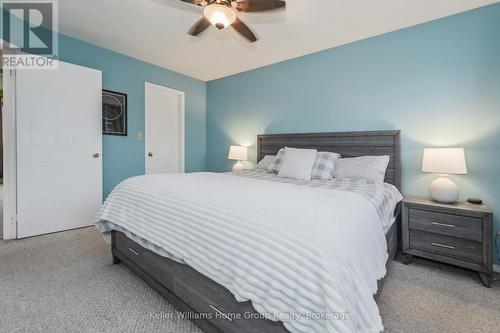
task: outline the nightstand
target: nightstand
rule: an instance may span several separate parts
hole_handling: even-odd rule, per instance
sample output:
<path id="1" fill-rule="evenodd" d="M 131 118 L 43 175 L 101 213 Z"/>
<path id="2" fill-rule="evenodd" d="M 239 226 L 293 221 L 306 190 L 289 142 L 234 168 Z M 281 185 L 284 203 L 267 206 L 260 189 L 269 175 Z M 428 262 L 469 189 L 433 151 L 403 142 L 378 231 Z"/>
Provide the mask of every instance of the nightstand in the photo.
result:
<path id="1" fill-rule="evenodd" d="M 403 201 L 402 232 L 402 250 L 404 257 L 404 263 L 408 265 L 413 255 L 477 271 L 484 285 L 490 288 L 490 276 L 492 272 L 492 213 L 485 205 L 475 205 L 467 203 L 443 204 L 428 199 L 408 198 Z"/>

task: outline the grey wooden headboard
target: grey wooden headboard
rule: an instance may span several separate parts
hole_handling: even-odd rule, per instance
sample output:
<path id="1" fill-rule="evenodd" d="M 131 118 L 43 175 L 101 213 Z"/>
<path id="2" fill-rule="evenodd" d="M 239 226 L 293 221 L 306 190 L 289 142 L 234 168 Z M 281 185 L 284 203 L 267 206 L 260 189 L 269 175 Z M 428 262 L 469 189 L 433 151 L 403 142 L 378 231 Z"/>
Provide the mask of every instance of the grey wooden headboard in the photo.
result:
<path id="1" fill-rule="evenodd" d="M 274 134 L 257 135 L 257 160 L 259 161 L 266 155 L 275 155 L 282 147 L 306 148 L 339 153 L 343 157 L 375 156 L 382 155 L 389 155 L 391 159 L 386 173 L 385 182 L 395 185 L 401 191 L 401 173 L 400 150 L 400 130 L 391 130 L 389 131 L 364 131 L 321 133 Z"/>

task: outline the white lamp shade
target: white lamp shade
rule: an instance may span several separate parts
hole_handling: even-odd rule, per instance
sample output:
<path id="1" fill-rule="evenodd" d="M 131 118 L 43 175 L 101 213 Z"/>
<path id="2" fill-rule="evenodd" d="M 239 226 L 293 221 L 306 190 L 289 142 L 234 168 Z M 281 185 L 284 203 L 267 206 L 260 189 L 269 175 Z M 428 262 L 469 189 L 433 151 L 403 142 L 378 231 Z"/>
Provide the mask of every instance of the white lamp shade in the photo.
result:
<path id="1" fill-rule="evenodd" d="M 230 146 L 229 154 L 228 159 L 233 160 L 243 161 L 247 161 L 248 159 L 248 151 L 247 147 L 237 146 Z"/>
<path id="2" fill-rule="evenodd" d="M 422 168 L 423 172 L 446 174 L 467 174 L 467 170 L 466 165 L 464 149 L 462 148 L 425 148 L 424 152 Z"/>

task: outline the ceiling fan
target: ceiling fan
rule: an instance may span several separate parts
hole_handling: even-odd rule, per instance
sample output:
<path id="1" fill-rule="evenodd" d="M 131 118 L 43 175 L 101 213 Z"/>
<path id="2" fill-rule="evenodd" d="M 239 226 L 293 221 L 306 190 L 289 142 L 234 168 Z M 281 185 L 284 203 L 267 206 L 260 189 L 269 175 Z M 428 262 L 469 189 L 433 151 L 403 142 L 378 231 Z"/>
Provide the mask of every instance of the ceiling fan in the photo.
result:
<path id="1" fill-rule="evenodd" d="M 241 21 L 237 16 L 237 12 L 255 12 L 266 11 L 286 7 L 286 2 L 281 0 L 181 0 L 181 1 L 196 5 L 204 8 L 203 17 L 192 26 L 188 33 L 189 35 L 196 36 L 205 30 L 211 25 L 221 30 L 231 26 L 249 41 L 252 42 L 258 41 L 256 37 L 246 24 Z"/>

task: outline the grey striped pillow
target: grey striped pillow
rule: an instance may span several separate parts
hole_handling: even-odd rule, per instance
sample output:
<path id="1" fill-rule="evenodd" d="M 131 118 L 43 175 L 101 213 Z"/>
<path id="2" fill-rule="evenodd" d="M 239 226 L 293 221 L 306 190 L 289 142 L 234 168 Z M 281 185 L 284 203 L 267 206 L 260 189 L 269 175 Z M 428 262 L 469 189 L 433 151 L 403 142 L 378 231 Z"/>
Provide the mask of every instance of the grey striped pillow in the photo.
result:
<path id="1" fill-rule="evenodd" d="M 311 174 L 311 179 L 319 179 L 328 180 L 333 178 L 334 171 L 335 165 L 335 161 L 341 156 L 337 153 L 325 152 L 318 152 L 313 167 Z M 285 153 L 286 147 L 279 150 L 273 163 L 267 167 L 268 172 L 278 173 L 280 168 L 282 164 Z"/>
<path id="2" fill-rule="evenodd" d="M 279 151 L 276 155 L 276 157 L 273 163 L 268 166 L 267 171 L 269 172 L 278 173 L 280 167 L 283 161 L 283 159 L 285 152 L 285 148 L 283 148 L 279 150 Z"/>
<path id="3" fill-rule="evenodd" d="M 325 152 L 318 152 L 315 161 L 313 165 L 311 176 L 312 179 L 316 179 L 329 180 L 333 178 L 336 160 L 341 156 L 337 153 Z"/>

